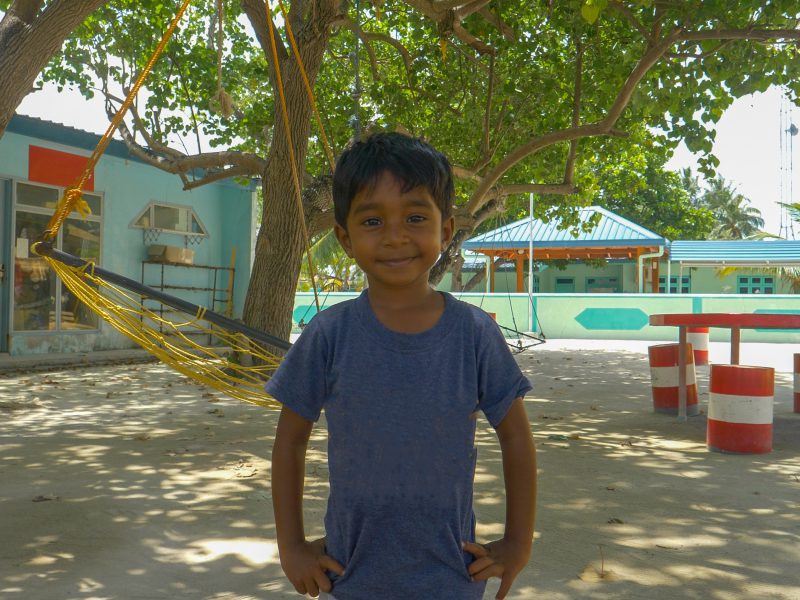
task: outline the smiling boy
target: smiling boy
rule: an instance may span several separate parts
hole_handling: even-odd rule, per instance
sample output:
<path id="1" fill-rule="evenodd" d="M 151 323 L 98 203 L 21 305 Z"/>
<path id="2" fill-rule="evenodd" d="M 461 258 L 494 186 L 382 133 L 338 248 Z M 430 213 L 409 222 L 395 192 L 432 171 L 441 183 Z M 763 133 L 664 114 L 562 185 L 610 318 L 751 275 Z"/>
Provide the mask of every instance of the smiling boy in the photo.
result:
<path id="1" fill-rule="evenodd" d="M 496 324 L 484 312 L 430 287 L 429 272 L 454 235 L 452 170 L 446 157 L 423 141 L 396 133 L 380 133 L 356 143 L 341 155 L 334 174 L 335 232 L 342 246 L 366 274 L 369 285 L 359 298 L 332 306 L 312 319 L 266 388 L 282 405 L 272 457 L 272 491 L 281 567 L 299 593 L 344 600 L 479 600 L 489 577 L 501 577 L 497 598 L 504 598 L 517 574 L 527 565 L 533 536 L 536 481 L 535 451 L 522 397 L 531 387 L 513 359 Z M 506 490 L 506 524 L 503 538 L 481 545 L 476 543 L 472 491 L 477 452 L 474 443 L 477 411 L 483 412 L 499 436 Z M 327 421 L 330 491 L 325 522 L 326 538 L 310 542 L 305 539 L 302 508 L 305 454 L 311 429 L 324 409 Z"/>

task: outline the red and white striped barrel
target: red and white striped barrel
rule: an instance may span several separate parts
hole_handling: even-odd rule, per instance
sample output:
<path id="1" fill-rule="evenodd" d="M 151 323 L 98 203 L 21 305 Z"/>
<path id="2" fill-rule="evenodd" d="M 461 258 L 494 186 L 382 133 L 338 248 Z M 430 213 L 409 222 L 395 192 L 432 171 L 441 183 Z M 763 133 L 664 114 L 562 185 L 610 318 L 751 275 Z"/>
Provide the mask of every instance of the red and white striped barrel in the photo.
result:
<path id="1" fill-rule="evenodd" d="M 709 327 L 687 327 L 687 341 L 694 347 L 694 361 L 696 366 L 705 366 L 709 364 Z"/>
<path id="2" fill-rule="evenodd" d="M 679 375 L 678 364 L 679 344 L 651 345 L 648 350 L 652 387 L 652 394 L 655 413 L 677 414 L 679 406 Z M 699 412 L 695 368 L 693 360 L 692 346 L 688 344 L 686 371 L 687 397 L 687 416 L 696 416 Z"/>
<path id="3" fill-rule="evenodd" d="M 794 356 L 794 383 L 793 387 L 794 395 L 794 413 L 800 413 L 800 354 L 795 353 Z"/>
<path id="4" fill-rule="evenodd" d="M 707 445 L 710 450 L 733 453 L 769 453 L 772 449 L 773 411 L 774 387 L 774 369 L 767 367 L 759 367 L 736 365 L 715 365 L 711 366 L 710 376 L 707 433 Z"/>

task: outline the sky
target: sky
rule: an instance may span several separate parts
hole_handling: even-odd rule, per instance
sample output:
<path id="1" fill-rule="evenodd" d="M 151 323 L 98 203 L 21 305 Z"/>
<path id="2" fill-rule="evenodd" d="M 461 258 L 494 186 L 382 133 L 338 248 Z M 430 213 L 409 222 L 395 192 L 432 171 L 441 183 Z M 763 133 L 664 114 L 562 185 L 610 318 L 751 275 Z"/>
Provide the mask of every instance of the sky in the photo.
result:
<path id="1" fill-rule="evenodd" d="M 783 92 L 778 88 L 773 86 L 763 93 L 745 96 L 734 102 L 725 112 L 716 127 L 717 131 L 713 152 L 720 162 L 716 172 L 733 184 L 737 191 L 750 201 L 751 205 L 760 210 L 765 222 L 764 230 L 776 234 L 780 233 L 781 209 L 778 202 L 800 202 L 800 167 L 789 170 L 789 165 L 797 165 L 797 159 L 800 155 L 800 137 L 792 138 L 797 149 L 787 147 L 781 150 L 781 108 Z M 676 170 L 697 165 L 695 157 L 681 144 L 666 167 Z M 784 108 L 788 113 L 784 120 L 800 127 L 800 110 L 785 101 Z"/>
<path id="2" fill-rule="evenodd" d="M 795 153 L 800 157 L 800 136 L 793 138 L 798 150 L 781 149 L 781 107 L 782 90 L 773 86 L 765 92 L 740 98 L 724 113 L 718 124 L 714 152 L 720 162 L 717 171 L 760 211 L 765 221 L 764 231 L 780 235 L 781 211 L 778 201 L 800 202 L 800 168 L 790 171 L 788 165 L 796 163 Z M 108 125 L 99 95 L 89 102 L 76 92 L 68 90 L 59 93 L 53 85 L 47 85 L 44 90 L 29 94 L 18 108 L 19 113 L 52 121 L 100 134 L 104 133 Z M 696 158 L 681 144 L 666 167 L 676 170 L 688 167 L 696 168 Z M 800 109 L 791 109 L 790 103 L 783 103 L 790 119 L 800 128 Z M 800 238 L 800 226 L 797 233 Z"/>

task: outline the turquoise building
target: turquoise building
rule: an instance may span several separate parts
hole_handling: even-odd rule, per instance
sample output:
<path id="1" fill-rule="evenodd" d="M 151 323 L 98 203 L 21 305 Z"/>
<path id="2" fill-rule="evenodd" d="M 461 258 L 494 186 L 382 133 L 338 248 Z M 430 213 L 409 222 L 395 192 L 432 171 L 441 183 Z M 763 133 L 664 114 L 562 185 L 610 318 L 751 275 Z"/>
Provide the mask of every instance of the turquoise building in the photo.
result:
<path id="1" fill-rule="evenodd" d="M 241 315 L 253 256 L 256 221 L 256 187 L 225 180 L 186 190 L 180 178 L 152 167 L 130 154 L 122 141 L 112 141 L 94 170 L 83 195 L 92 210 L 86 219 L 72 212 L 60 231 L 54 247 L 92 262 L 105 269 L 238 319 Z M 100 136 L 40 119 L 15 115 L 0 142 L 0 353 L 31 354 L 54 352 L 86 352 L 134 347 L 134 343 L 101 321 L 72 296 L 42 260 L 31 251 L 31 245 L 42 232 L 65 188 L 75 182 Z"/>

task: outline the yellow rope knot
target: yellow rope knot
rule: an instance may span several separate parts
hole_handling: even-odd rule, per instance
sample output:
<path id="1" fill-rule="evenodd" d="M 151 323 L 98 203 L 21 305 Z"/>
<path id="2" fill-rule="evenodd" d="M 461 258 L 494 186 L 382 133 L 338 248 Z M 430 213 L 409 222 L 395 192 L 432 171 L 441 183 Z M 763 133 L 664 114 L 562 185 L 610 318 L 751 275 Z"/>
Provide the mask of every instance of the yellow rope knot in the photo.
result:
<path id="1" fill-rule="evenodd" d="M 76 267 L 76 271 L 81 271 L 84 275 L 88 273 L 88 277 L 95 278 L 95 263 L 92 261 L 87 261 L 84 265 L 80 267 Z"/>
<path id="2" fill-rule="evenodd" d="M 91 208 L 82 195 L 82 192 L 80 188 L 70 188 L 65 191 L 66 206 L 72 207 L 75 210 L 85 219 L 92 214 Z"/>

